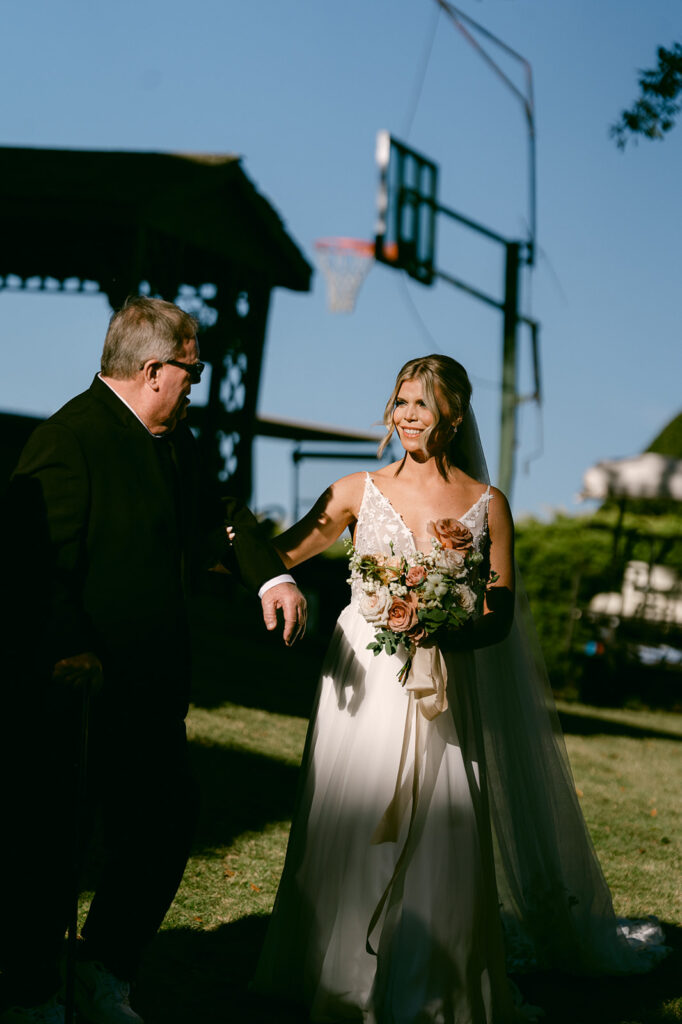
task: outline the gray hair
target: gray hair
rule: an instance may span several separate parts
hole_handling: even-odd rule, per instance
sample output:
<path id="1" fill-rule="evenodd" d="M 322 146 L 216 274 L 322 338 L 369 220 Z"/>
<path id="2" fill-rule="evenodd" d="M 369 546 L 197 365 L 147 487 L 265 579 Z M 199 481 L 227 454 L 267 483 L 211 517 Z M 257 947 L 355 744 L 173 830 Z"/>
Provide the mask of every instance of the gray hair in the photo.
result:
<path id="1" fill-rule="evenodd" d="M 119 311 L 115 312 L 110 321 L 101 358 L 101 374 L 116 379 L 132 379 L 147 360 L 152 359 L 162 362 L 174 358 L 181 353 L 184 342 L 197 336 L 198 321 L 173 303 L 164 300 L 144 297 L 129 297 Z"/>

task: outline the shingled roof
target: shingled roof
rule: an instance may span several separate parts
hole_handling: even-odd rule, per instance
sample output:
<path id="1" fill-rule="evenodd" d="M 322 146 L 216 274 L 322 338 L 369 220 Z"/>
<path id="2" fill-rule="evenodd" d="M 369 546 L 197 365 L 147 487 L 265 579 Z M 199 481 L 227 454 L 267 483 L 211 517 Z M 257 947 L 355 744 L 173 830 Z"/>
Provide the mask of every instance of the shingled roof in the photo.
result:
<path id="1" fill-rule="evenodd" d="M 238 156 L 40 149 L 0 147 L 0 172 L 3 200 L 0 210 L 0 278 L 15 275 L 21 279 L 96 280 L 105 292 L 127 266 L 139 280 L 152 279 L 154 269 L 164 263 L 168 277 L 193 285 L 214 281 L 230 263 L 257 273 L 270 285 L 305 291 L 310 287 L 311 267 L 286 231 L 278 214 L 245 174 Z"/>

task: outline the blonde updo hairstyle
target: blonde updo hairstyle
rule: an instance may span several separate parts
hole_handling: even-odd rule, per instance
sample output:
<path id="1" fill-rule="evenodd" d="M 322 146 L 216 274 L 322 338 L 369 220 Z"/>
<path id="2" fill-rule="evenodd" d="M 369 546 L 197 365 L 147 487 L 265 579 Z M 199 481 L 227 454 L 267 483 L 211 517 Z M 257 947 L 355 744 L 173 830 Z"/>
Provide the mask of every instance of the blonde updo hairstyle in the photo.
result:
<path id="1" fill-rule="evenodd" d="M 393 418 L 396 403 L 401 386 L 406 381 L 419 380 L 422 386 L 425 404 L 434 417 L 434 424 L 423 433 L 423 448 L 434 455 L 440 474 L 447 479 L 449 466 L 457 466 L 468 472 L 462 454 L 458 450 L 458 435 L 452 425 L 461 423 L 469 408 L 472 389 L 467 373 L 463 366 L 451 357 L 435 354 L 410 360 L 399 371 L 393 391 L 385 408 L 383 420 L 387 432 L 379 446 L 378 453 L 379 458 L 394 435 L 395 429 Z"/>

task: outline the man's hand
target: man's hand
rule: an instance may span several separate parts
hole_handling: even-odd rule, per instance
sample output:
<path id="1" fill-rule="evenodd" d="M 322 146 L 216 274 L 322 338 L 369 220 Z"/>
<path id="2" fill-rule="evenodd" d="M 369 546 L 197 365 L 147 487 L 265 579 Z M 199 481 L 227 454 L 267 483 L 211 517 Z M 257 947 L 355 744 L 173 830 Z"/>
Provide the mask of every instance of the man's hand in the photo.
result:
<path id="1" fill-rule="evenodd" d="M 262 603 L 263 616 L 266 628 L 271 631 L 277 627 L 277 610 L 281 609 L 284 616 L 284 625 L 283 638 L 286 645 L 290 646 L 305 633 L 306 613 L 306 600 L 295 584 L 283 582 L 269 588 L 261 599 Z"/>
<path id="2" fill-rule="evenodd" d="M 90 685 L 94 692 L 101 688 L 103 680 L 102 665 L 97 655 L 92 652 L 85 652 L 61 660 L 55 664 L 52 676 L 54 681 L 69 687 L 78 688 Z"/>

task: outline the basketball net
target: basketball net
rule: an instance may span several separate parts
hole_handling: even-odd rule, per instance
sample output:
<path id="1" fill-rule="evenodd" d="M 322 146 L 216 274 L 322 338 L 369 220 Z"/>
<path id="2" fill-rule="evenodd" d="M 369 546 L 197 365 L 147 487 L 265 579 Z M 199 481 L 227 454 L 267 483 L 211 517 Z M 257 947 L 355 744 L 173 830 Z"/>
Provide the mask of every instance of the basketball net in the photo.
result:
<path id="1" fill-rule="evenodd" d="M 328 307 L 332 313 L 349 313 L 354 310 L 357 296 L 363 282 L 374 262 L 374 246 L 371 242 L 347 238 L 325 238 L 314 242 L 318 264 L 326 279 Z"/>

